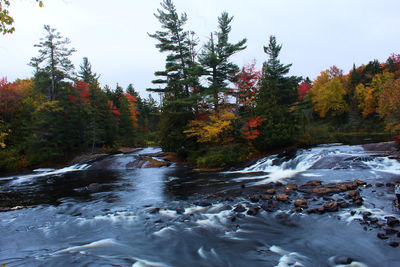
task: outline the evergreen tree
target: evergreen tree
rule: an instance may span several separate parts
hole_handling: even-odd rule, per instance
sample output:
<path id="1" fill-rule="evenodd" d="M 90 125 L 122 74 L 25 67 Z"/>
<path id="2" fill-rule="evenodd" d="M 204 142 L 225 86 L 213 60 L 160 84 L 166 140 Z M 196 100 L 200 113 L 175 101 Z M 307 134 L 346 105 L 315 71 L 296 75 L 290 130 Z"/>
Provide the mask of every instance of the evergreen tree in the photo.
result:
<path id="1" fill-rule="evenodd" d="M 83 60 L 82 64 L 80 66 L 80 70 L 78 73 L 78 77 L 83 81 L 90 84 L 93 83 L 98 82 L 99 77 L 101 76 L 96 73 L 93 73 L 91 64 L 90 63 L 87 57 L 84 57 Z"/>
<path id="2" fill-rule="evenodd" d="M 74 68 L 73 64 L 68 57 L 74 52 L 77 51 L 73 48 L 68 48 L 66 47 L 70 42 L 68 38 L 64 38 L 53 28 L 48 25 L 44 25 L 44 28 L 47 34 L 44 38 L 41 38 L 41 42 L 33 46 L 40 48 L 39 49 L 39 56 L 32 58 L 29 64 L 35 68 L 37 73 L 38 72 L 48 73 L 50 81 L 50 85 L 48 88 L 48 99 L 51 101 L 56 100 L 57 90 L 61 81 L 66 78 L 72 79 L 71 75 Z M 43 62 L 45 67 L 39 67 Z"/>
<path id="3" fill-rule="evenodd" d="M 218 107 L 220 103 L 220 94 L 226 92 L 227 90 L 228 83 L 233 81 L 234 76 L 239 69 L 238 66 L 230 61 L 230 57 L 236 53 L 245 49 L 246 38 L 234 44 L 229 43 L 229 34 L 231 30 L 230 24 L 233 18 L 229 16 L 227 12 L 223 12 L 218 19 L 218 25 L 219 31 L 215 33 L 217 39 L 215 42 L 213 33 L 210 34 L 210 38 L 204 49 L 200 55 L 199 60 L 203 67 L 207 76 L 207 80 L 209 81 L 209 86 L 205 92 L 205 96 L 209 98 L 213 103 L 215 111 L 218 111 Z"/>
<path id="4" fill-rule="evenodd" d="M 298 98 L 297 89 L 301 78 L 294 76 L 286 76 L 289 72 L 291 64 L 282 64 L 278 58 L 282 45 L 278 45 L 274 36 L 270 36 L 268 46 L 264 47 L 264 52 L 268 55 L 268 59 L 263 65 L 259 88 L 259 93 L 257 97 L 256 111 L 257 115 L 268 119 L 262 124 L 261 135 L 257 138 L 256 142 L 259 148 L 266 149 L 278 146 L 287 145 L 293 141 L 296 130 L 296 124 L 292 115 L 289 111 L 289 106 L 296 102 Z"/>
<path id="5" fill-rule="evenodd" d="M 197 65 L 194 61 L 193 51 L 196 44 L 190 33 L 183 28 L 187 20 L 187 15 L 184 13 L 179 16 L 174 5 L 171 0 L 165 0 L 161 3 L 162 9 L 158 9 L 158 13 L 154 16 L 160 21 L 161 26 L 164 30 L 148 35 L 159 41 L 156 45 L 160 52 L 164 52 L 168 53 L 166 59 L 165 70 L 154 73 L 159 79 L 152 81 L 154 85 L 164 85 L 164 88 L 152 89 L 147 90 L 161 93 L 163 101 L 162 106 L 163 111 L 159 130 L 160 136 L 160 145 L 164 150 L 175 151 L 184 151 L 188 143 L 183 131 L 186 126 L 188 121 L 193 118 L 193 110 L 196 103 L 196 99 L 191 92 L 195 91 L 194 85 L 198 84 Z"/>

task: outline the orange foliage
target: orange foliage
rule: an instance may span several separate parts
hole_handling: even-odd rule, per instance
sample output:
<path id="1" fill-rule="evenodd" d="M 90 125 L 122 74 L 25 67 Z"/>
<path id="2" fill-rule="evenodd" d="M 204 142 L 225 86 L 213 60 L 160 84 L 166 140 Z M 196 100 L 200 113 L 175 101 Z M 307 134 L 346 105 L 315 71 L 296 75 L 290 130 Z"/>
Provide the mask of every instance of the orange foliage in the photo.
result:
<path id="1" fill-rule="evenodd" d="M 246 122 L 245 121 L 245 126 L 246 127 L 242 128 L 242 133 L 241 137 L 247 140 L 252 140 L 256 139 L 259 135 L 260 134 L 260 130 L 258 129 L 257 128 L 262 125 L 263 121 L 268 120 L 265 118 L 256 117 L 254 118 L 248 118 Z"/>
<path id="2" fill-rule="evenodd" d="M 134 127 L 138 127 L 138 119 L 137 117 L 138 113 L 136 108 L 137 100 L 135 97 L 128 93 L 125 93 L 125 95 L 129 103 L 129 108 L 131 115 L 132 116 L 130 116 L 133 122 Z"/>

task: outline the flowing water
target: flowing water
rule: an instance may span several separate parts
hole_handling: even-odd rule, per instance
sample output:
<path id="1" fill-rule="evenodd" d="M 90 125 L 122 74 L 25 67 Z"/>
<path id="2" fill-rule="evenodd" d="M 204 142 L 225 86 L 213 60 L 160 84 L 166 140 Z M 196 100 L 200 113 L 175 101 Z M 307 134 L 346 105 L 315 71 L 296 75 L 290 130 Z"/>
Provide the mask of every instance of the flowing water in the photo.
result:
<path id="1" fill-rule="evenodd" d="M 242 170 L 208 173 L 193 172 L 190 168 L 174 166 L 159 168 L 126 168 L 127 164 L 137 154 L 160 151 L 155 148 L 129 154 L 114 155 L 108 158 L 107 168 L 95 168 L 90 164 L 76 165 L 61 169 L 39 169 L 32 173 L 0 178 L 0 207 L 15 207 L 14 210 L 0 213 L 0 265 L 13 266 L 336 266 L 339 258 L 348 257 L 354 259 L 353 266 L 400 266 L 400 249 L 389 246 L 388 241 L 400 239 L 393 235 L 387 240 L 377 239 L 378 228 L 360 226 L 361 212 L 370 212 L 373 217 L 385 221 L 385 216 L 400 217 L 398 210 L 394 207 L 392 183 L 400 179 L 400 164 L 397 160 L 365 152 L 361 146 L 331 145 L 302 150 L 287 155 L 274 155 L 260 160 L 253 165 Z M 336 212 L 320 215 L 293 211 L 293 205 L 273 212 L 260 211 L 256 216 L 250 216 L 245 213 L 237 214 L 233 209 L 239 202 L 247 209 L 253 204 L 240 193 L 245 189 L 261 189 L 270 182 L 295 183 L 300 185 L 316 178 L 324 183 L 361 180 L 373 185 L 362 189 L 364 204 L 360 207 L 343 208 Z"/>

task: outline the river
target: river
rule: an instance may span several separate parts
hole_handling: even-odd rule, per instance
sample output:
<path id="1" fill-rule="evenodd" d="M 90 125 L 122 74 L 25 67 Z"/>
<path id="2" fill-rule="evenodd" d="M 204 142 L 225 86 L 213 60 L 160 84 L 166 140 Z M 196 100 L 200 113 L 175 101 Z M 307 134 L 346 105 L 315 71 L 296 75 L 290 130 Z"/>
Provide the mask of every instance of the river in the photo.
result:
<path id="1" fill-rule="evenodd" d="M 221 172 L 194 172 L 189 167 L 174 166 L 159 168 L 126 168 L 124 164 L 139 154 L 159 152 L 158 148 L 150 148 L 131 154 L 114 155 L 107 159 L 115 163 L 105 169 L 92 168 L 92 164 L 80 164 L 56 170 L 50 169 L 41 169 L 28 173 L 0 178 L 0 206 L 15 209 L 0 213 L 0 265 L 13 266 L 346 266 L 339 264 L 353 261 L 353 266 L 400 266 L 400 248 L 389 246 L 389 242 L 399 242 L 400 238 L 393 234 L 384 241 L 376 236 L 383 228 L 362 219 L 367 217 L 382 225 L 388 222 L 387 215 L 394 220 L 400 218 L 399 211 L 394 204 L 393 184 L 400 179 L 400 164 L 398 160 L 364 151 L 363 147 L 334 144 L 298 150 L 290 155 L 274 155 L 260 160 L 246 169 Z M 302 185 L 313 180 L 319 180 L 323 183 L 350 182 L 356 179 L 363 180 L 367 184 L 359 187 L 363 201 L 362 205 L 343 207 L 334 212 L 319 214 L 294 209 L 293 200 L 304 195 L 298 192 L 290 193 L 290 200 L 269 211 L 259 208 L 266 199 L 249 200 L 249 194 L 262 194 L 271 183 L 293 184 Z M 327 196 L 315 196 L 307 197 L 310 206 L 318 206 L 341 194 Z M 247 212 L 255 205 L 259 205 L 254 215 Z M 391 228 L 398 232 L 398 224 Z M 245 207 L 241 212 L 238 206 Z"/>

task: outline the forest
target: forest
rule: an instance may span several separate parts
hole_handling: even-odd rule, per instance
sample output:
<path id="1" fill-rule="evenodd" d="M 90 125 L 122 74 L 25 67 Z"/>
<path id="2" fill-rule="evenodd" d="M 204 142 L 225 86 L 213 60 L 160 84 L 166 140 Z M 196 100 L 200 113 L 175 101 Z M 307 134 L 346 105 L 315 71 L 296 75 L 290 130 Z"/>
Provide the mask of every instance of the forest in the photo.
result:
<path id="1" fill-rule="evenodd" d="M 123 146 L 160 146 L 164 151 L 175 152 L 185 161 L 206 168 L 225 167 L 235 163 L 249 160 L 274 150 L 294 146 L 304 147 L 322 143 L 341 142 L 343 137 L 354 136 L 366 137 L 375 135 L 398 142 L 397 136 L 400 130 L 400 54 L 390 54 L 385 62 L 374 60 L 360 66 L 355 65 L 347 73 L 334 66 L 322 71 L 315 79 L 289 75 L 291 64 L 281 62 L 279 56 L 283 47 L 275 36 L 269 36 L 264 44 L 259 44 L 265 53 L 265 60 L 260 70 L 256 69 L 256 62 L 250 62 L 244 66 L 237 66 L 231 58 L 246 48 L 246 38 L 235 41 L 230 40 L 232 16 L 224 11 L 218 18 L 218 28 L 211 32 L 207 42 L 201 45 L 194 31 L 186 28 L 187 17 L 185 13 L 179 14 L 171 0 L 164 0 L 155 15 L 160 23 L 160 30 L 148 35 L 157 41 L 156 49 L 165 56 L 165 68 L 155 73 L 154 87 L 146 90 L 160 95 L 161 101 L 156 101 L 150 93 L 147 98 L 141 97 L 132 84 L 125 89 L 118 85 L 100 87 L 99 76 L 93 69 L 87 57 L 83 58 L 77 71 L 69 58 L 76 50 L 70 47 L 70 41 L 49 25 L 44 26 L 45 34 L 35 46 L 39 53 L 28 62 L 34 71 L 33 78 L 9 81 L 4 76 L 0 81 L 0 170 L 11 170 L 60 163 L 83 153 L 113 153 Z"/>

